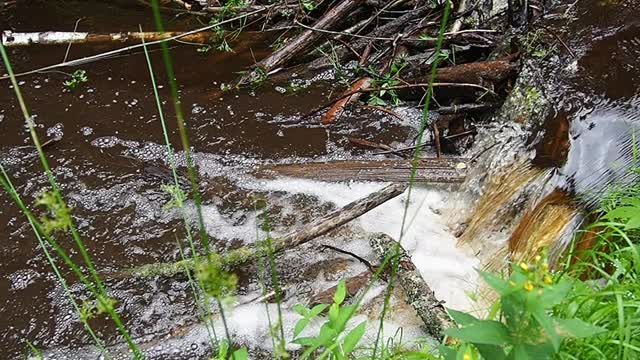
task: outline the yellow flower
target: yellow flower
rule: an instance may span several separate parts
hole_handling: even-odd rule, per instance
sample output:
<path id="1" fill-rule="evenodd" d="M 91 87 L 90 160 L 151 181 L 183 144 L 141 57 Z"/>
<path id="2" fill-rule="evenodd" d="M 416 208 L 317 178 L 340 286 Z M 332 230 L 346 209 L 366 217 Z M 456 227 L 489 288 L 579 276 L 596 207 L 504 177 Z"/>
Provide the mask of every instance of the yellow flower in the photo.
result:
<path id="1" fill-rule="evenodd" d="M 546 271 L 550 268 L 549 267 L 548 263 L 544 262 L 542 266 L 545 271 Z"/>
<path id="2" fill-rule="evenodd" d="M 523 263 L 519 263 L 521 264 L 519 265 L 522 270 L 526 272 L 527 271 L 529 270 L 529 266 L 524 262 L 521 262 Z"/>
<path id="3" fill-rule="evenodd" d="M 524 287 L 528 292 L 529 290 L 529 292 L 533 290 L 534 286 L 532 282 L 531 281 L 527 281 L 524 285 Z"/>
<path id="4" fill-rule="evenodd" d="M 463 360 L 471 360 L 471 356 L 469 354 L 465 353 L 463 356 Z"/>
<path id="5" fill-rule="evenodd" d="M 541 260 L 541 256 L 540 255 L 536 255 L 534 259 L 536 263 L 540 261 Z"/>
<path id="6" fill-rule="evenodd" d="M 545 275 L 543 279 L 544 282 L 548 284 L 550 284 L 554 281 L 552 279 L 549 275 Z"/>

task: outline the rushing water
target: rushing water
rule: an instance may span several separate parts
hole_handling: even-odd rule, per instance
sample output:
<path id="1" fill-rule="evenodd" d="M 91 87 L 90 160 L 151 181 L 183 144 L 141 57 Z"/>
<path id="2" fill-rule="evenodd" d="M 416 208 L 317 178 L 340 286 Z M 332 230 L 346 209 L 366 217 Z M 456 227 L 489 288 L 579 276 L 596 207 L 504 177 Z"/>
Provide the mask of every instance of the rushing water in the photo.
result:
<path id="1" fill-rule="evenodd" d="M 124 269 L 156 262 L 180 260 L 176 239 L 185 237 L 178 212 L 163 208 L 170 197 L 159 188 L 169 180 L 162 134 L 143 53 L 137 52 L 83 65 L 90 81 L 71 91 L 61 84 L 68 77 L 57 70 L 18 78 L 42 140 L 58 139 L 45 150 L 91 256 L 104 277 L 128 328 L 151 358 L 204 358 L 208 352 L 207 331 L 201 324 L 186 279 L 110 277 Z M 319 126 L 317 117 L 300 123 L 299 117 L 326 101 L 331 91 L 326 83 L 291 79 L 301 90 L 268 84 L 255 91 L 221 92 L 221 85 L 270 52 L 271 34 L 248 33 L 231 44 L 235 52 L 199 54 L 194 47 L 173 43 L 171 49 L 203 193 L 205 225 L 219 250 L 255 241 L 257 222 L 252 196 L 267 198 L 276 235 L 312 220 L 330 210 L 378 189 L 382 184 L 330 184 L 289 180 L 257 180 L 250 174 L 256 165 L 265 163 L 362 157 L 364 150 L 352 147 L 348 135 L 389 144 L 409 144 L 419 120 L 419 110 L 398 110 L 408 118 L 403 124 L 386 114 L 357 108 L 330 129 Z M 10 359 L 25 351 L 27 339 L 54 358 L 96 358 L 91 343 L 37 245 L 37 241 L 15 205 L 4 193 L 0 198 L 0 307 L 0 352 Z M 352 258 L 317 248 L 322 243 L 334 244 L 376 262 L 366 242 L 367 233 L 380 230 L 398 236 L 403 199 L 398 198 L 338 231 L 280 257 L 278 263 L 285 290 L 284 321 L 288 337 L 298 316 L 290 309 L 295 303 L 304 302 L 343 278 L 361 273 L 366 268 Z M 406 244 L 439 295 L 456 308 L 473 308 L 464 291 L 473 291 L 476 260 L 457 248 L 440 213 L 446 210 L 447 192 L 424 189 L 416 191 L 410 214 L 418 219 L 405 238 Z M 145 30 L 153 30 L 148 9 L 122 3 L 41 1 L 31 4 L 19 3 L 8 24 L 1 25 L 16 31 L 71 30 L 80 17 L 78 31 L 136 31 L 140 23 Z M 8 80 L 0 82 L 0 161 L 8 170 L 29 205 L 48 186 Z M 271 348 L 265 306 L 251 301 L 261 291 L 250 268 L 242 276 L 236 309 L 228 314 L 233 338 L 258 352 Z M 63 61 L 66 46 L 32 47 L 13 49 L 9 52 L 17 73 Z M 398 292 L 394 313 L 384 332 L 393 337 L 402 323 L 406 340 L 422 334 L 417 317 Z M 100 316 L 91 323 L 115 355 L 128 356 L 111 321 Z M 369 319 L 372 329 L 381 308 L 382 284 L 375 286 L 358 318 Z M 74 59 L 122 46 L 118 44 L 73 46 L 68 57 Z M 156 70 L 161 95 L 171 124 L 175 123 L 163 72 Z M 166 24 L 171 30 L 190 29 L 199 25 L 192 20 L 166 16 Z M 85 291 L 68 271 L 64 272 L 74 294 L 85 300 Z M 153 48 L 152 59 L 157 70 L 162 68 L 161 55 Z M 169 132 L 172 143 L 180 149 L 177 131 Z M 62 245 L 72 248 L 71 239 L 61 240 Z M 331 78 L 332 72 L 316 75 L 320 78 Z M 183 153 L 178 153 L 179 164 L 184 164 Z"/>

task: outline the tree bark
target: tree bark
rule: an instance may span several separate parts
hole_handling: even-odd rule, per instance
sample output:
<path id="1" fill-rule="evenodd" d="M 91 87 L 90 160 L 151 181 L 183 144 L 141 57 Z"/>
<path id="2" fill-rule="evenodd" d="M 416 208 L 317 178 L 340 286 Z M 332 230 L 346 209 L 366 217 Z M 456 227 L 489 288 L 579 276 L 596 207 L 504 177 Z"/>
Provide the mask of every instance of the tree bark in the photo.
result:
<path id="1" fill-rule="evenodd" d="M 273 53 L 265 59 L 256 64 L 255 69 L 239 79 L 239 84 L 246 84 L 257 79 L 262 76 L 257 70 L 267 73 L 276 68 L 285 64 L 306 50 L 320 39 L 323 35 L 321 32 L 312 30 L 305 30 L 302 34 L 290 41 L 283 47 Z M 363 0 L 343 0 L 319 19 L 313 26 L 315 29 L 329 29 L 349 15 L 349 13 L 363 3 Z"/>
<path id="2" fill-rule="evenodd" d="M 422 277 L 419 271 L 412 262 L 410 257 L 401 245 L 397 244 L 399 247 L 399 253 L 397 278 L 406 295 L 407 301 L 416 311 L 424 323 L 426 332 L 437 339 L 442 339 L 445 330 L 454 326 L 446 310 L 441 301 L 436 298 L 434 293 Z M 370 236 L 370 244 L 380 259 L 384 259 L 386 255 L 390 253 L 396 245 L 396 241 L 389 236 L 383 233 L 380 233 Z"/>

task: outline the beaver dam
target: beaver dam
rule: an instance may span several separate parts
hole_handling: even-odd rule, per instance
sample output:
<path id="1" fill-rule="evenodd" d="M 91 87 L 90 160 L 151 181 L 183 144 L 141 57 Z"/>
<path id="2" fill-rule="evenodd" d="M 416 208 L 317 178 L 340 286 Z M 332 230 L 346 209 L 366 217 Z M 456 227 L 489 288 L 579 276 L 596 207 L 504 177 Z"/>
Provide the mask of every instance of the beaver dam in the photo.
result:
<path id="1" fill-rule="evenodd" d="M 0 0 L 3 62 L 0 66 L 0 160 L 3 190 L 0 198 L 0 351 L 6 359 L 267 359 L 271 358 L 464 359 L 638 358 L 640 351 L 635 276 L 640 260 L 617 254 L 636 254 L 640 211 L 636 138 L 640 117 L 640 1 L 538 1 L 306 0 L 296 1 L 236 0 Z M 575 300 L 588 292 L 590 301 Z"/>

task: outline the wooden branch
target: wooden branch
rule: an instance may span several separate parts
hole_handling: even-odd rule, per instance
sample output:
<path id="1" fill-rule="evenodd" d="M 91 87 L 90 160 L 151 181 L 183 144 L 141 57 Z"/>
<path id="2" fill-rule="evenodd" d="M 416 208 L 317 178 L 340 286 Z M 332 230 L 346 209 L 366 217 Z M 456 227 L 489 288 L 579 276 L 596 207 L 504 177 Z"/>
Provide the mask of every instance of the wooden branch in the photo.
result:
<path id="1" fill-rule="evenodd" d="M 460 83 L 464 83 L 480 85 L 488 83 L 499 83 L 516 74 L 519 67 L 517 62 L 506 60 L 496 60 L 494 61 L 487 61 L 462 64 L 449 67 L 439 68 L 436 73 L 435 78 L 435 82 Z M 423 76 L 405 80 L 412 83 L 428 82 L 430 75 Z"/>
<path id="2" fill-rule="evenodd" d="M 413 165 L 411 160 L 375 160 L 359 161 L 348 160 L 342 161 L 318 162 L 264 166 L 257 171 L 256 175 L 265 177 L 274 174 L 293 177 L 314 179 L 325 181 L 372 181 L 395 182 L 408 182 Z M 416 165 L 416 182 L 425 183 L 462 183 L 466 177 L 466 167 L 462 168 L 459 164 L 466 163 L 467 159 L 455 158 L 443 158 L 439 159 L 420 159 Z"/>
<path id="3" fill-rule="evenodd" d="M 363 198 L 350 203 L 305 226 L 282 237 L 273 240 L 273 247 L 274 253 L 278 253 L 295 248 L 329 232 L 355 219 L 391 199 L 403 193 L 408 186 L 404 184 L 391 184 Z M 189 259 L 173 263 L 158 263 L 145 265 L 122 272 L 107 275 L 112 278 L 131 276 L 159 276 L 168 277 L 177 275 L 189 270 L 193 270 L 200 261 L 206 261 L 204 257 Z M 255 262 L 260 253 L 253 245 L 230 251 L 222 258 L 223 267 L 231 270 L 242 265 Z"/>
<path id="4" fill-rule="evenodd" d="M 286 44 L 286 45 L 258 63 L 254 66 L 259 69 L 264 73 L 268 73 L 272 70 L 286 63 L 306 50 L 318 41 L 322 37 L 322 33 L 312 30 L 307 30 L 300 35 Z M 317 29 L 329 29 L 339 22 L 344 20 L 352 10 L 356 9 L 364 0 L 344 0 L 326 13 L 312 26 Z M 237 84 L 246 84 L 260 77 L 260 74 L 255 70 L 241 77 Z"/>
<path id="5" fill-rule="evenodd" d="M 401 245 L 397 244 L 395 240 L 382 232 L 371 236 L 369 240 L 374 251 L 381 260 L 392 251 L 394 246 L 399 246 L 400 256 L 397 274 L 397 278 L 406 295 L 407 301 L 416 311 L 424 323 L 426 332 L 437 339 L 441 339 L 445 330 L 454 326 L 441 301 L 436 298 L 434 293 L 422 277 L 419 271 L 412 262 L 410 257 Z"/>
<path id="6" fill-rule="evenodd" d="M 144 37 L 145 41 L 153 41 L 164 40 L 174 37 L 180 37 L 181 40 L 195 42 L 204 43 L 208 41 L 210 37 L 209 33 L 203 32 L 182 36 L 183 32 L 137 32 L 103 33 L 71 32 L 46 31 L 48 32 L 28 32 L 16 33 L 9 31 L 2 32 L 2 42 L 5 47 L 27 46 L 35 44 L 40 45 L 52 45 L 67 44 L 90 43 L 119 42 L 139 42 Z"/>

